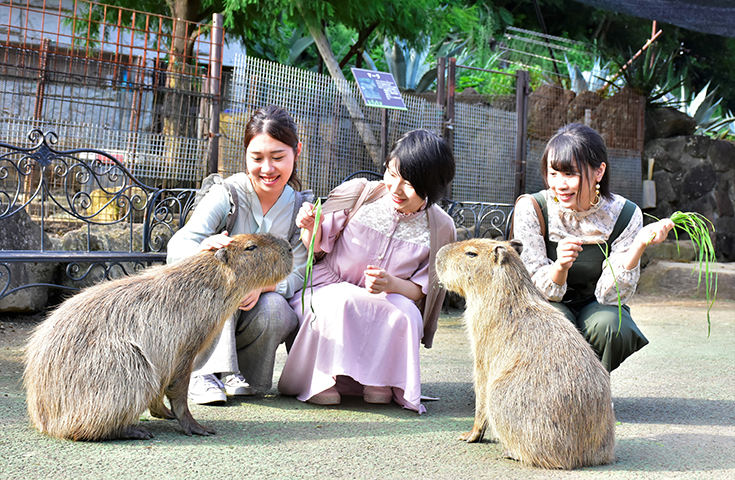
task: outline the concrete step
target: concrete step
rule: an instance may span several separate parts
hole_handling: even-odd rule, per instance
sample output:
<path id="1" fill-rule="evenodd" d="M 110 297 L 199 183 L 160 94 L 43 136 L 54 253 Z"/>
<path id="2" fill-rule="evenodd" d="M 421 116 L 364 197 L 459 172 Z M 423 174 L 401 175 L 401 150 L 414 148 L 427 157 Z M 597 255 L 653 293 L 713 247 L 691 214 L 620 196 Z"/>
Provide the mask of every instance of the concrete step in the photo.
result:
<path id="1" fill-rule="evenodd" d="M 702 283 L 698 288 L 699 272 L 699 266 L 697 262 L 680 262 L 667 260 L 653 259 L 643 268 L 636 292 L 641 294 L 664 295 L 676 297 L 697 298 L 702 299 L 706 298 L 704 279 L 702 274 Z M 735 300 L 735 263 L 719 263 L 709 266 L 718 273 L 716 300 Z"/>

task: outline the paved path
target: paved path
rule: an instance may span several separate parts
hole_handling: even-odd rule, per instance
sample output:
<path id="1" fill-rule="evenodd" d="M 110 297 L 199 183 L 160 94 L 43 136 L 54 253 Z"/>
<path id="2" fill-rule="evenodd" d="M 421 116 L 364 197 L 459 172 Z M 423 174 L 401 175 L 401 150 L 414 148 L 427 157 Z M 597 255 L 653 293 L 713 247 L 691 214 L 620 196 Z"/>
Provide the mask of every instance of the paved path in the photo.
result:
<path id="1" fill-rule="evenodd" d="M 157 437 L 150 441 L 118 441 L 98 443 L 77 443 L 46 438 L 28 425 L 20 379 L 20 350 L 31 326 L 28 322 L 0 317 L 0 479 L 72 478 L 146 478 L 205 479 L 266 478 L 467 479 L 480 478 L 645 479 L 696 478 L 709 479 L 735 479 L 735 302 L 718 300 L 712 312 L 712 333 L 708 339 L 704 302 L 638 295 L 631 304 L 633 316 L 652 343 L 627 361 L 611 375 L 617 420 L 617 461 L 612 465 L 569 472 L 539 470 L 500 458 L 501 446 L 492 443 L 466 444 L 455 439 L 472 425 L 474 401 L 468 345 L 458 312 L 442 317 L 434 348 L 422 351 L 423 394 L 440 397 L 441 401 L 425 403 L 429 413 L 419 416 L 394 405 L 368 405 L 358 398 L 348 398 L 338 407 L 317 407 L 278 395 L 276 391 L 231 403 L 226 407 L 192 406 L 194 417 L 218 431 L 213 437 L 185 437 L 176 422 L 153 419 L 144 413 L 145 424 Z M 280 352 L 279 366 L 285 356 Z"/>

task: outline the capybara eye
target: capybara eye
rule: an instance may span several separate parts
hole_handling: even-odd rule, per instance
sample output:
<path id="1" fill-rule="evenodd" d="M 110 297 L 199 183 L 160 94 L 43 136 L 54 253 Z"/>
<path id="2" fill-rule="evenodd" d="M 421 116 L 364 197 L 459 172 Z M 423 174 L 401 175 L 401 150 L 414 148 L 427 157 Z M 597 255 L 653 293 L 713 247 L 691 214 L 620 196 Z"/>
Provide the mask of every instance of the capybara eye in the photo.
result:
<path id="1" fill-rule="evenodd" d="M 251 251 L 256 249 L 258 247 L 255 245 L 249 245 L 243 250 L 247 251 Z"/>
<path id="2" fill-rule="evenodd" d="M 465 251 L 465 255 L 472 258 L 476 257 L 479 255 L 475 252 L 471 251 L 467 251 L 466 253 Z"/>

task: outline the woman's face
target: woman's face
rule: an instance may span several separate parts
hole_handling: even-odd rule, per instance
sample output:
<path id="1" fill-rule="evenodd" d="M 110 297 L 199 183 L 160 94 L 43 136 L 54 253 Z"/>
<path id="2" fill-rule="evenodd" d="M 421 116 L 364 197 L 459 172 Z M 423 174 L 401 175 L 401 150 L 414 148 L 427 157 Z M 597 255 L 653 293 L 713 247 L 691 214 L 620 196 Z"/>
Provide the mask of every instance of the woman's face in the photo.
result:
<path id="1" fill-rule="evenodd" d="M 589 209 L 596 193 L 595 184 L 599 182 L 604 173 L 606 164 L 603 162 L 597 170 L 590 167 L 586 177 L 586 181 L 583 181 L 580 173 L 576 171 L 572 172 L 561 172 L 554 169 L 550 160 L 547 169 L 547 180 L 549 187 L 554 195 L 563 207 L 577 211 L 585 211 Z"/>
<path id="2" fill-rule="evenodd" d="M 387 165 L 384 177 L 384 182 L 390 193 L 391 200 L 395 209 L 402 213 L 412 213 L 418 211 L 423 205 L 425 200 L 416 193 L 411 184 L 402 178 L 398 172 L 397 164 L 394 160 L 390 160 Z"/>
<path id="3" fill-rule="evenodd" d="M 246 152 L 246 171 L 258 196 L 267 195 L 280 195 L 287 184 L 294 170 L 296 158 L 301 150 L 301 143 L 299 143 L 295 154 L 293 148 L 273 138 L 267 134 L 263 133 L 254 137 L 248 146 Z"/>

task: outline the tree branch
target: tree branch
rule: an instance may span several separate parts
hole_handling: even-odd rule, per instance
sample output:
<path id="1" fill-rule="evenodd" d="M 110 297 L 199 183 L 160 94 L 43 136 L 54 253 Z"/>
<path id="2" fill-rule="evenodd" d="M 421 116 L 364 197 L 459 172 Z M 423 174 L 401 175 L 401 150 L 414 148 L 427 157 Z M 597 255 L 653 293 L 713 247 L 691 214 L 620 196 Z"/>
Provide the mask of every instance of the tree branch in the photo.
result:
<path id="1" fill-rule="evenodd" d="M 380 23 L 376 21 L 365 29 L 361 30 L 359 34 L 358 40 L 352 45 L 350 49 L 342 60 L 339 64 L 340 69 L 344 67 L 355 54 L 361 51 L 363 47 L 365 42 L 377 27 Z"/>

